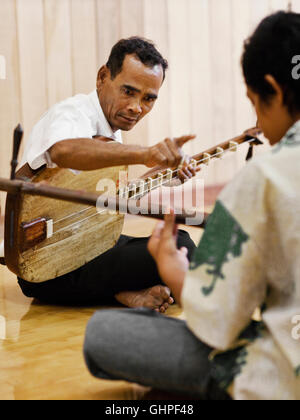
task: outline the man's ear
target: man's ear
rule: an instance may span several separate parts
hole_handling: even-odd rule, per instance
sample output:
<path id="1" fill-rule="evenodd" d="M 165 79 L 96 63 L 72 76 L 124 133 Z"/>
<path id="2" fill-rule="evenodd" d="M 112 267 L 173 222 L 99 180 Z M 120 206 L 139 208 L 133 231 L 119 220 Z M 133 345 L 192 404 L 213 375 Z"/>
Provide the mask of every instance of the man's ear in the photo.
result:
<path id="1" fill-rule="evenodd" d="M 105 81 L 109 76 L 110 78 L 110 72 L 107 66 L 105 65 L 103 66 L 102 66 L 98 72 L 97 79 L 97 89 L 100 89 L 101 86 Z"/>
<path id="2" fill-rule="evenodd" d="M 272 88 L 275 92 L 276 101 L 281 105 L 285 104 L 284 103 L 284 93 L 282 87 L 281 87 L 273 76 L 269 74 L 268 73 L 265 77 L 265 79 L 269 85 L 271 85 Z"/>

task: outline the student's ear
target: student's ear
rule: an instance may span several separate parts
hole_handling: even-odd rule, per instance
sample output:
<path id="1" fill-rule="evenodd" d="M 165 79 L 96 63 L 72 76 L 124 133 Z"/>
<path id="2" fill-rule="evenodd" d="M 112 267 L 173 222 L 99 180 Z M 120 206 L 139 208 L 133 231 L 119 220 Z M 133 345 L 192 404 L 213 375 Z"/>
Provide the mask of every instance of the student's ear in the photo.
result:
<path id="1" fill-rule="evenodd" d="M 271 86 L 275 93 L 274 95 L 274 99 L 278 102 L 279 105 L 283 105 L 284 103 L 284 93 L 281 87 L 273 76 L 269 74 L 268 73 L 265 77 L 265 79 L 270 86 L 271 84 Z"/>
<path id="2" fill-rule="evenodd" d="M 110 72 L 107 66 L 105 65 L 103 66 L 102 66 L 98 72 L 97 79 L 97 89 L 100 89 L 101 85 L 103 85 L 103 84 L 108 77 L 110 77 Z"/>

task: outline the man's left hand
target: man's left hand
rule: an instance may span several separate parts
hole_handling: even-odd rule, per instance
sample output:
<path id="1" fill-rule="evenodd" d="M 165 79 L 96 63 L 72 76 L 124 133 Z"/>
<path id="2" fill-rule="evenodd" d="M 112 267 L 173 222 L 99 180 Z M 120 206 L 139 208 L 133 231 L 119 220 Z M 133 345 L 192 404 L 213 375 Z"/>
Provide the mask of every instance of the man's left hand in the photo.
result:
<path id="1" fill-rule="evenodd" d="M 178 171 L 178 177 L 180 181 L 182 184 L 184 183 L 195 176 L 196 176 L 197 172 L 199 172 L 201 170 L 199 166 L 195 167 L 190 163 L 191 161 L 191 159 L 187 156 L 185 156 L 185 158 L 182 164 L 179 166 Z M 172 186 L 172 182 L 171 185 L 169 186 Z"/>

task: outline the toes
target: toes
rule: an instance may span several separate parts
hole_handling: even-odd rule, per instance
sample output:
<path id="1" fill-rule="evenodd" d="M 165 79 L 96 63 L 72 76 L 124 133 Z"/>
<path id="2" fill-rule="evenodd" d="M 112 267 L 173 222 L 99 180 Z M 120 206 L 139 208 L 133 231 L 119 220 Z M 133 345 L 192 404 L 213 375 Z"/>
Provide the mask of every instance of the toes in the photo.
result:
<path id="1" fill-rule="evenodd" d="M 168 288 L 168 287 L 160 285 L 155 285 L 157 286 L 153 286 L 150 290 L 152 296 L 164 299 L 165 301 L 170 295 L 170 291 Z"/>
<path id="2" fill-rule="evenodd" d="M 167 302 L 169 301 L 171 293 L 170 289 L 168 287 L 164 287 L 162 286 L 161 296 L 164 301 Z"/>
<path id="3" fill-rule="evenodd" d="M 144 291 L 144 293 L 146 300 L 143 304 L 144 305 L 141 305 L 146 307 L 151 308 L 157 312 L 159 312 L 163 313 L 168 309 L 169 305 L 173 304 L 174 303 L 174 299 L 170 296 L 171 292 L 169 288 L 165 286 L 161 285 L 158 285 Z"/>
<path id="4" fill-rule="evenodd" d="M 174 299 L 171 297 L 169 297 L 168 302 L 168 303 L 172 305 L 174 303 Z"/>
<path id="5" fill-rule="evenodd" d="M 159 311 L 162 313 L 166 312 L 167 308 L 168 310 L 169 305 L 168 303 L 164 303 L 164 304 L 160 306 Z"/>

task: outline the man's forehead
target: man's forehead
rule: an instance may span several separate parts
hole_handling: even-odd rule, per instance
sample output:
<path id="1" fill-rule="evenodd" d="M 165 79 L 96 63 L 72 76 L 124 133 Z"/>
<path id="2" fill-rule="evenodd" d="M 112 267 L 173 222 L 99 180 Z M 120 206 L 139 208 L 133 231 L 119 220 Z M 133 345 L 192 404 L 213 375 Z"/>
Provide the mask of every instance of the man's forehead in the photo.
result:
<path id="1" fill-rule="evenodd" d="M 150 80 L 156 81 L 161 85 L 163 78 L 163 69 L 161 65 L 157 64 L 152 67 L 144 64 L 134 55 L 126 55 L 124 59 L 121 73 L 119 73 L 120 78 L 126 77 L 130 77 L 139 79 L 144 78 Z"/>

